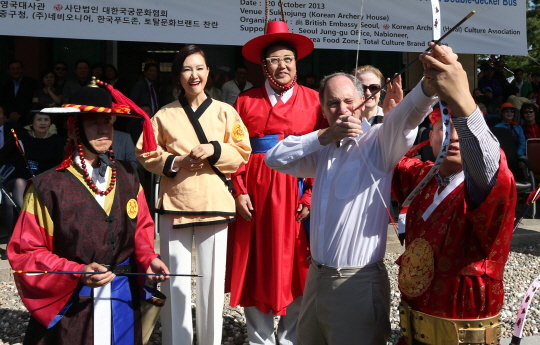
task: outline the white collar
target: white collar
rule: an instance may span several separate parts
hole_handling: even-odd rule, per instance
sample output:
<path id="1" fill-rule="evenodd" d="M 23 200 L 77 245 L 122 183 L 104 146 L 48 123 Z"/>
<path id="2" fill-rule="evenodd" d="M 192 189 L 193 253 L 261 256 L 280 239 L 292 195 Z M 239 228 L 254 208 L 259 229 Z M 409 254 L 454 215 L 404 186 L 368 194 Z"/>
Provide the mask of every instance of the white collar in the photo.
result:
<path id="1" fill-rule="evenodd" d="M 104 178 L 99 175 L 99 168 L 94 168 L 89 164 L 87 162 L 86 167 L 87 171 L 90 176 L 91 176 L 92 180 L 97 181 L 95 182 L 107 181 L 108 174 L 109 168 L 108 168 Z M 80 156 L 79 155 L 75 155 L 74 161 L 82 170 L 83 168 L 81 162 Z"/>
<path id="2" fill-rule="evenodd" d="M 197 107 L 198 108 L 194 108 L 190 106 L 194 112 L 199 108 Z M 209 97 L 206 95 L 206 91 L 205 94 L 205 100 L 203 102 Z"/>
<path id="3" fill-rule="evenodd" d="M 284 104 L 292 97 L 294 87 L 286 91 L 282 94 L 280 95 L 277 93 L 275 91 L 270 85 L 269 81 L 267 79 L 265 82 L 265 88 L 270 101 L 273 107 L 274 106 L 275 106 L 280 99 L 281 99 Z"/>
<path id="4" fill-rule="evenodd" d="M 110 169 L 112 168 L 108 167 L 104 177 L 99 175 L 99 168 L 94 169 L 90 164 L 86 164 L 86 168 L 95 185 L 99 188 L 98 189 L 104 190 L 108 187 L 107 185 Z M 96 200 L 103 209 L 104 207 L 105 195 L 95 195 Z M 80 158 L 77 154 L 73 160 L 83 170 Z"/>
<path id="5" fill-rule="evenodd" d="M 464 181 L 464 174 L 463 170 L 458 173 L 454 179 L 448 184 L 440 194 L 438 192 L 438 188 L 435 193 L 434 198 L 432 203 L 426 210 L 422 216 L 423 220 L 426 221 L 437 207 L 439 206 L 442 201 Z"/>

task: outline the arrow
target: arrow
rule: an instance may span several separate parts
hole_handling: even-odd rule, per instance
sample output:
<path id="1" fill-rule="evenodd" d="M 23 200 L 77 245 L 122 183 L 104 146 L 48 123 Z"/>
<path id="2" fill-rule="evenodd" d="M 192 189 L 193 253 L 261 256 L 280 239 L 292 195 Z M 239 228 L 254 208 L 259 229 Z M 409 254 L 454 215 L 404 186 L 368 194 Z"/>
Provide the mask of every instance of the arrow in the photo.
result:
<path id="1" fill-rule="evenodd" d="M 11 273 L 18 274 L 36 275 L 45 274 L 87 274 L 89 275 L 104 274 L 111 271 L 101 272 L 88 272 L 66 271 L 53 271 L 31 270 L 16 270 Z M 204 277 L 201 275 L 193 274 L 195 275 L 187 274 L 167 274 L 145 273 L 115 273 L 115 275 L 120 276 L 158 276 L 165 275 L 170 276 L 193 277 Z"/>
<path id="2" fill-rule="evenodd" d="M 419 56 L 410 63 L 396 74 L 384 85 L 375 92 L 371 94 L 371 96 L 366 99 L 357 107 L 353 110 L 356 111 L 362 107 L 378 93 L 387 88 L 387 86 L 395 80 L 399 76 L 400 76 L 419 60 Z M 437 45 L 441 42 L 467 20 L 475 14 L 475 11 L 472 11 L 438 40 L 434 43 Z M 428 52 L 432 49 L 429 47 L 423 52 Z"/>

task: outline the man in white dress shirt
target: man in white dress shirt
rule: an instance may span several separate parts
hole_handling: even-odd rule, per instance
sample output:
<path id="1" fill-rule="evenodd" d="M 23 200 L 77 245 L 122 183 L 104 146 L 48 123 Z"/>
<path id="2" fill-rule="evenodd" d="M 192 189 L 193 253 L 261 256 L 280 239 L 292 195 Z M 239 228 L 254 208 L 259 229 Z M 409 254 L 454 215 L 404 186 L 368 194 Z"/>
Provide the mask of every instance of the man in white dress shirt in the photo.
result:
<path id="1" fill-rule="evenodd" d="M 390 306 L 390 287 L 387 273 L 383 260 L 386 245 L 388 217 L 380 196 L 389 205 L 393 168 L 412 145 L 417 133 L 417 127 L 430 112 L 436 99 L 434 89 L 428 85 L 435 82 L 445 92 L 450 92 L 467 75 L 463 72 L 452 75 L 441 70 L 436 80 L 424 78 L 386 117 L 384 123 L 375 125 L 366 131 L 362 131 L 358 111 L 352 112 L 362 100 L 363 86 L 351 76 L 343 73 L 337 73 L 322 79 L 319 96 L 324 115 L 330 123 L 329 128 L 298 137 L 290 136 L 268 151 L 265 158 L 266 164 L 273 169 L 298 177 L 314 177 L 310 241 L 312 258 L 304 292 L 304 296 L 297 328 L 298 345 L 311 345 L 386 344 L 391 330 L 389 318 Z M 431 55 L 464 71 L 449 47 L 440 47 Z M 440 94 L 444 100 L 447 94 Z M 391 87 L 387 97 L 391 96 Z"/>

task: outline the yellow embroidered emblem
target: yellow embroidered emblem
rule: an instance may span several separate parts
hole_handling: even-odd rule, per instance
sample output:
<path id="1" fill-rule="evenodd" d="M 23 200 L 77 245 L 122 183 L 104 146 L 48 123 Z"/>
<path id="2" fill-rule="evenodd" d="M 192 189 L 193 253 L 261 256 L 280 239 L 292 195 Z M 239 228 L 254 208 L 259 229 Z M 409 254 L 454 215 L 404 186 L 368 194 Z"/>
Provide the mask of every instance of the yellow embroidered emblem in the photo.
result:
<path id="1" fill-rule="evenodd" d="M 400 262 L 399 279 L 399 286 L 402 293 L 411 298 L 420 296 L 428 289 L 434 276 L 434 254 L 429 242 L 421 238 L 417 238 L 410 244 L 405 252 L 402 256 Z"/>
<path id="2" fill-rule="evenodd" d="M 129 217 L 132 219 L 136 218 L 136 217 L 138 213 L 138 204 L 136 200 L 134 199 L 130 199 L 127 204 L 126 210 Z"/>
<path id="3" fill-rule="evenodd" d="M 233 138 L 237 140 L 241 140 L 245 138 L 247 135 L 247 129 L 243 124 L 239 123 L 233 126 L 232 133 Z"/>

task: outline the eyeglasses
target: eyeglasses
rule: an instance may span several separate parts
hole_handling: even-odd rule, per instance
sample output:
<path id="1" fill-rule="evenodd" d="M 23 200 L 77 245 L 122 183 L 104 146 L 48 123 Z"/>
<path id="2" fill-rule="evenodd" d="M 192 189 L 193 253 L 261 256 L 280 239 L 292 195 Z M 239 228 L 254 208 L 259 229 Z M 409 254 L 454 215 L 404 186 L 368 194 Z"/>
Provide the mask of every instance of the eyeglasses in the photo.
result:
<path id="1" fill-rule="evenodd" d="M 534 110 L 532 109 L 528 109 L 530 110 L 524 110 L 523 113 L 525 114 L 529 114 L 534 113 Z"/>
<path id="2" fill-rule="evenodd" d="M 57 71 L 66 71 L 66 68 L 64 67 L 55 67 L 54 70 Z"/>
<path id="3" fill-rule="evenodd" d="M 372 94 L 380 89 L 380 85 L 378 84 L 373 84 L 369 85 L 363 85 L 363 92 L 366 93 L 368 89 Z"/>
<path id="4" fill-rule="evenodd" d="M 294 56 L 286 55 L 282 57 L 276 57 L 274 56 L 266 58 L 266 61 L 270 63 L 272 65 L 277 65 L 281 63 L 281 61 L 283 61 L 288 65 L 295 61 L 295 57 Z"/>

